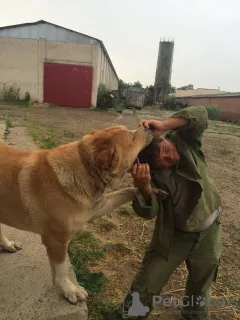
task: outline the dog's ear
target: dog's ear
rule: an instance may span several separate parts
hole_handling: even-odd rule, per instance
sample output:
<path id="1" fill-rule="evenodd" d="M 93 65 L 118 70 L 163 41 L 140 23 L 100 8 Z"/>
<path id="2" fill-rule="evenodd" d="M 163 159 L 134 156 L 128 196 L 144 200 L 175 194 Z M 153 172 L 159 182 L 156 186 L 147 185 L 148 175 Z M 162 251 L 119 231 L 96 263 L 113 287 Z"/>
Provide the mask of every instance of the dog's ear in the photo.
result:
<path id="1" fill-rule="evenodd" d="M 109 167 L 111 160 L 111 149 L 108 147 L 104 147 L 104 146 L 100 149 L 99 147 L 95 152 L 95 160 L 98 167 L 105 169 L 109 168 Z"/>
<path id="2" fill-rule="evenodd" d="M 104 144 L 97 148 L 97 149 L 95 152 L 95 160 L 98 167 L 102 169 L 108 169 L 112 172 L 113 172 L 117 169 L 119 161 L 118 152 L 117 154 L 116 148 L 109 144 Z"/>

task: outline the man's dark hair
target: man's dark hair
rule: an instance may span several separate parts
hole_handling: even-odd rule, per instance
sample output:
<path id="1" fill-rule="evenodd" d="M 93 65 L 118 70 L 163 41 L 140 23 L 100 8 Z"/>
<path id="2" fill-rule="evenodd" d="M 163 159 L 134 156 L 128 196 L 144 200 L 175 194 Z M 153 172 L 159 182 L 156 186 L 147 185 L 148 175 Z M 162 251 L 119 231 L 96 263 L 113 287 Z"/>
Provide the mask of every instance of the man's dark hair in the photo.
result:
<path id="1" fill-rule="evenodd" d="M 160 138 L 155 138 L 149 145 L 138 154 L 138 156 L 140 163 L 145 163 L 149 164 L 150 167 L 153 167 L 155 163 L 155 159 L 158 158 L 160 150 L 160 144 L 162 140 L 163 142 L 163 138 L 159 137 Z"/>

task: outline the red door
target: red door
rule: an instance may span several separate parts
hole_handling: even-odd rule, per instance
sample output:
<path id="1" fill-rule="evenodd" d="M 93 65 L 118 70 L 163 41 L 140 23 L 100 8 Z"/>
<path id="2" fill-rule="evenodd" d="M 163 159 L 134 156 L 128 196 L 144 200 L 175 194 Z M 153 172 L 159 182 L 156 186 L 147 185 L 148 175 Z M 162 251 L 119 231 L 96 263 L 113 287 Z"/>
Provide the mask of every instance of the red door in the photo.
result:
<path id="1" fill-rule="evenodd" d="M 92 66 L 85 66 L 65 64 L 49 63 L 44 63 L 44 103 L 51 103 L 57 105 L 63 106 L 82 107 L 91 107 L 92 82 Z"/>

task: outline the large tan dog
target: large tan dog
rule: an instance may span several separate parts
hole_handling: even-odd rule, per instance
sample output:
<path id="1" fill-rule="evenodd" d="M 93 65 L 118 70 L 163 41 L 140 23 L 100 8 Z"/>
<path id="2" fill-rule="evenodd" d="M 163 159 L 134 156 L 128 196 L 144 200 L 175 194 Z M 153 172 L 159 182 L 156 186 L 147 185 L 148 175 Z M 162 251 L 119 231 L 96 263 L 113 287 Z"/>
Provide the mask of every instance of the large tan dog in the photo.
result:
<path id="1" fill-rule="evenodd" d="M 106 129 L 92 132 L 79 141 L 64 145 L 51 150 L 33 151 L 23 151 L 0 143 L 0 223 L 39 234 L 46 248 L 52 269 L 53 281 L 61 290 L 65 297 L 72 303 L 87 299 L 87 294 L 83 287 L 74 285 L 68 278 L 67 255 L 68 244 L 72 236 L 81 229 L 83 223 L 109 213 L 122 204 L 133 199 L 137 192 L 136 187 L 128 188 L 104 195 L 107 187 L 116 187 L 122 180 L 132 165 L 138 154 L 152 139 L 151 133 L 142 127 L 132 131 L 120 126 L 114 126 Z M 2 232 L 0 224 L 0 242 L 4 249 L 11 252 L 21 249 L 21 245 L 6 238 Z"/>

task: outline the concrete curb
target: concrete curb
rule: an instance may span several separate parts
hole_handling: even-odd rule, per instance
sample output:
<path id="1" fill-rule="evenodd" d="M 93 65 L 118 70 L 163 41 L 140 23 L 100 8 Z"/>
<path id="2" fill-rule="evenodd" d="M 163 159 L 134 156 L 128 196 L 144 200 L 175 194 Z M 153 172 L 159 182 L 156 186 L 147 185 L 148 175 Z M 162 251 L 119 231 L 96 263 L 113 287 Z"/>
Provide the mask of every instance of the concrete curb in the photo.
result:
<path id="1" fill-rule="evenodd" d="M 41 243 L 40 236 L 12 228 L 3 225 L 3 230 L 6 236 L 10 239 L 21 243 L 24 246 L 22 250 L 14 254 L 3 252 L 0 246 L 0 320 L 87 320 L 87 307 L 85 303 L 79 303 L 76 305 L 72 305 L 53 287 L 52 283 L 50 266 L 44 246 Z M 6 126 L 5 122 L 0 121 L 0 139 L 4 138 L 4 133 Z M 72 281 L 76 283 L 76 279 L 69 262 L 69 271 Z"/>

